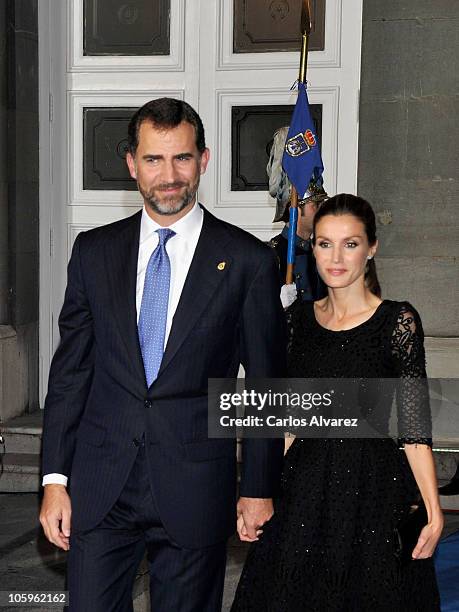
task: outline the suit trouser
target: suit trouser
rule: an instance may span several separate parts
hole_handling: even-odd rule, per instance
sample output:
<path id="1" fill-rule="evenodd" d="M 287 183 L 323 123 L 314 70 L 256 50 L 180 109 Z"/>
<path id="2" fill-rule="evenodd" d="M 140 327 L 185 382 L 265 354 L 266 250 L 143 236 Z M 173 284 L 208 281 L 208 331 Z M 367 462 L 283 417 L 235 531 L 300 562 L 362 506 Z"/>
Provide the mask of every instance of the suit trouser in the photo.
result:
<path id="1" fill-rule="evenodd" d="M 136 460 L 127 482 L 118 500 L 110 512 L 96 528 L 71 534 L 68 567 L 69 611 L 74 612 L 132 612 L 132 589 L 138 567 L 146 549 L 150 574 L 150 595 L 152 612 L 221 612 L 226 559 L 226 542 L 202 549 L 183 549 L 172 541 L 162 525 L 150 487 L 144 446 L 140 446 Z"/>

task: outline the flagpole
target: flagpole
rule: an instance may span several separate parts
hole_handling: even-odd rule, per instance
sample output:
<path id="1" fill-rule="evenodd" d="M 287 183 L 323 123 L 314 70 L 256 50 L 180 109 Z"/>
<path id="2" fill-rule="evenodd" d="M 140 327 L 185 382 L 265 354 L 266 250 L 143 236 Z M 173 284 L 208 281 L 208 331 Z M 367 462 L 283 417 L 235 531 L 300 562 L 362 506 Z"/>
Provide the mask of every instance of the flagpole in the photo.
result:
<path id="1" fill-rule="evenodd" d="M 286 280 L 286 284 L 293 284 L 293 272 L 295 256 L 296 235 L 298 212 L 298 192 L 292 184 L 291 191 L 289 218 L 289 224 L 288 247 L 287 257 Z M 300 65 L 298 81 L 302 83 L 306 82 L 307 61 L 309 37 L 311 30 L 311 13 L 309 4 L 309 0 L 303 0 L 301 19 L 302 45 L 300 59 Z"/>

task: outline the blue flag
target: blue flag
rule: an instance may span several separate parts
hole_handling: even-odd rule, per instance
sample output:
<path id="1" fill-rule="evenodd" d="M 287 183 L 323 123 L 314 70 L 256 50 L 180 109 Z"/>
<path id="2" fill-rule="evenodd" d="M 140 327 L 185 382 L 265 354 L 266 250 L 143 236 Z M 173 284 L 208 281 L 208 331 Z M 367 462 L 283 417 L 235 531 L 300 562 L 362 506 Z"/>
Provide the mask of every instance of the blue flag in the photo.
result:
<path id="1" fill-rule="evenodd" d="M 283 168 L 291 182 L 297 190 L 299 199 L 302 199 L 308 188 L 311 180 L 318 186 L 322 184 L 323 165 L 313 121 L 311 116 L 305 84 L 300 82 L 298 86 L 298 95 L 287 137 L 282 162 Z"/>

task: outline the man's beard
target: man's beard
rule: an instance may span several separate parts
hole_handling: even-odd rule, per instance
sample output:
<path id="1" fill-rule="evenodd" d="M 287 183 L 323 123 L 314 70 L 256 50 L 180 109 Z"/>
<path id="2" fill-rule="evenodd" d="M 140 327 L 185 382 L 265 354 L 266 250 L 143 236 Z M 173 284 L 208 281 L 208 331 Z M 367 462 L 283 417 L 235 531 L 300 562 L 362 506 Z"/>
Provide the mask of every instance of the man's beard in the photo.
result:
<path id="1" fill-rule="evenodd" d="M 144 190 L 138 182 L 138 188 L 146 203 L 155 213 L 162 215 L 173 215 L 179 213 L 191 203 L 195 197 L 199 186 L 199 178 L 193 186 L 179 181 L 168 184 L 160 184 L 148 190 Z M 182 188 L 182 186 L 186 188 L 184 193 L 177 201 L 173 195 L 169 199 L 166 195 L 162 200 L 155 198 L 155 192 L 169 188 Z"/>

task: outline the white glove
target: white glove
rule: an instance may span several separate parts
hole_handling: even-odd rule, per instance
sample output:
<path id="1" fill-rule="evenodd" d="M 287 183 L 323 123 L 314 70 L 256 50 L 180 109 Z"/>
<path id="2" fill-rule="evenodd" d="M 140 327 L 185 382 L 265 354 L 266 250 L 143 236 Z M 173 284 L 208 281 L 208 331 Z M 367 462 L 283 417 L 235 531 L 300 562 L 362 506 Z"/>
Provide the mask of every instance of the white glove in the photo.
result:
<path id="1" fill-rule="evenodd" d="M 281 289 L 280 296 L 281 302 L 284 309 L 287 309 L 297 298 L 297 286 L 293 283 L 291 284 L 284 284 Z"/>

